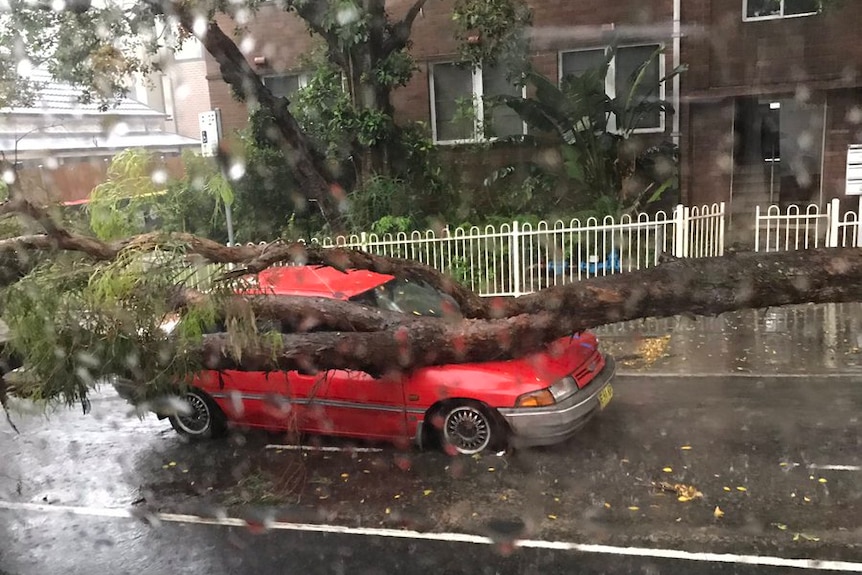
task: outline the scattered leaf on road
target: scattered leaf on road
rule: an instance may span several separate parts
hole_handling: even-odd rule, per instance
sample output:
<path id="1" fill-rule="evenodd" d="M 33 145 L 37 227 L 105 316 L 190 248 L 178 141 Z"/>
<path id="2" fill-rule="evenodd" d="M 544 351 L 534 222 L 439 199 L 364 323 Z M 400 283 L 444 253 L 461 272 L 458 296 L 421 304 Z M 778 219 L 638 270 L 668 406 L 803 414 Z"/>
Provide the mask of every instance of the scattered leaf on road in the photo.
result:
<path id="1" fill-rule="evenodd" d="M 547 517 L 552 520 L 556 520 L 557 518 L 557 516 L 552 514 L 549 514 Z"/>
<path id="2" fill-rule="evenodd" d="M 741 492 L 746 492 L 747 490 L 747 488 L 742 486 L 737 486 L 736 489 Z"/>
<path id="3" fill-rule="evenodd" d="M 772 523 L 771 525 L 782 531 L 787 530 L 787 525 L 782 523 Z"/>
<path id="4" fill-rule="evenodd" d="M 670 467 L 664 467 L 662 470 L 663 472 L 668 473 L 672 473 L 673 469 Z"/>
<path id="5" fill-rule="evenodd" d="M 493 467 L 488 467 L 488 472 L 494 472 L 495 470 L 495 468 Z"/>
<path id="6" fill-rule="evenodd" d="M 720 507 L 716 506 L 714 510 L 713 514 L 715 518 L 720 518 L 724 516 L 725 515 L 724 511 L 721 510 Z"/>
<path id="7" fill-rule="evenodd" d="M 823 484 L 827 483 L 827 479 L 822 477 L 818 479 L 819 484 L 820 483 Z"/>
<path id="8" fill-rule="evenodd" d="M 805 502 L 811 502 L 811 500 L 808 496 L 804 496 L 803 498 Z"/>
<path id="9" fill-rule="evenodd" d="M 349 474 L 347 473 L 343 473 L 339 476 L 344 479 L 345 479 L 349 478 Z"/>
<path id="10" fill-rule="evenodd" d="M 724 491 L 729 492 L 731 491 L 731 488 L 727 486 L 724 486 L 723 489 Z"/>
<path id="11" fill-rule="evenodd" d="M 628 510 L 633 511 L 638 511 L 639 509 L 639 507 L 637 506 L 630 506 L 629 505 Z"/>
<path id="12" fill-rule="evenodd" d="M 611 504 L 609 502 L 605 502 L 604 505 L 605 508 L 609 509 L 611 508 Z"/>
<path id="13" fill-rule="evenodd" d="M 689 445 L 684 445 L 683 447 L 682 445 L 680 449 L 685 451 L 690 450 L 693 448 Z"/>
<path id="14" fill-rule="evenodd" d="M 432 492 L 432 490 L 430 489 L 426 489 L 423 491 L 423 495 L 426 496 L 430 495 Z"/>
<path id="15" fill-rule="evenodd" d="M 694 499 L 702 498 L 703 494 L 695 486 L 677 483 L 673 484 L 661 481 L 659 482 L 652 482 L 653 487 L 661 491 L 675 493 L 678 497 L 680 501 L 688 501 Z"/>

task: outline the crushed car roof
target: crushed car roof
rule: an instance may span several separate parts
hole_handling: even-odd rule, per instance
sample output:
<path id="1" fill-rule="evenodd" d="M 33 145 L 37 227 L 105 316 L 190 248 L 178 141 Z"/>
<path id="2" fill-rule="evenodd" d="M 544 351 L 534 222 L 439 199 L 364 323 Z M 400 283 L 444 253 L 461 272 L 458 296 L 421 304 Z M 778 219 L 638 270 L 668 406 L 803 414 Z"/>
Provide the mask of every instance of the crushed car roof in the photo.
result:
<path id="1" fill-rule="evenodd" d="M 292 295 L 312 297 L 321 297 L 345 300 L 384 284 L 394 278 L 394 276 L 365 270 L 350 270 L 343 272 L 328 266 L 286 266 L 268 268 L 257 275 L 256 281 L 252 280 L 248 290 L 243 290 L 249 293 L 260 292 L 278 295 Z"/>

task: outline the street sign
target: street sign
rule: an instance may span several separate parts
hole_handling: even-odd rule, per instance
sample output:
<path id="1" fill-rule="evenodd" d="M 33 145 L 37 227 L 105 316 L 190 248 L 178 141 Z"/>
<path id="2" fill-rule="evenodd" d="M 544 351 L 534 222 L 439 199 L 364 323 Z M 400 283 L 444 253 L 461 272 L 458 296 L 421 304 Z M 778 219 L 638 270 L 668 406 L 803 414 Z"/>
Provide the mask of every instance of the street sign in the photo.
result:
<path id="1" fill-rule="evenodd" d="M 862 196 L 862 145 L 853 144 L 848 147 L 847 160 L 846 177 L 845 194 L 849 196 Z"/>
<path id="2" fill-rule="evenodd" d="M 205 157 L 212 157 L 216 155 L 221 137 L 221 121 L 219 110 L 212 110 L 214 111 L 203 112 L 199 114 L 199 127 L 201 135 L 201 154 Z"/>

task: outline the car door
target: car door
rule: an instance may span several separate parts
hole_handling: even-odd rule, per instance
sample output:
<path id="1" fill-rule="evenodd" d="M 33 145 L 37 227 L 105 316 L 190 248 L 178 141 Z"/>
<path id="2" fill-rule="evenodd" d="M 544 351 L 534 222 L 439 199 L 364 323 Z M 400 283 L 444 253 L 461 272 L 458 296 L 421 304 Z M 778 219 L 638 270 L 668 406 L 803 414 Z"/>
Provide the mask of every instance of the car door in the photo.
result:
<path id="1" fill-rule="evenodd" d="M 306 412 L 306 402 L 301 390 L 294 389 L 287 372 L 281 371 L 266 372 L 225 370 L 221 372 L 211 372 L 210 380 L 211 394 L 218 402 L 229 418 L 249 426 L 286 430 L 301 430 L 305 427 L 308 416 Z"/>
<path id="2" fill-rule="evenodd" d="M 379 379 L 361 371 L 347 370 L 331 370 L 315 376 L 304 375 L 297 372 L 290 372 L 291 384 L 304 388 L 314 385 L 315 395 L 308 400 L 307 413 L 320 433 L 374 439 L 391 439 L 406 437 L 406 422 L 404 406 L 403 384 L 400 379 Z"/>

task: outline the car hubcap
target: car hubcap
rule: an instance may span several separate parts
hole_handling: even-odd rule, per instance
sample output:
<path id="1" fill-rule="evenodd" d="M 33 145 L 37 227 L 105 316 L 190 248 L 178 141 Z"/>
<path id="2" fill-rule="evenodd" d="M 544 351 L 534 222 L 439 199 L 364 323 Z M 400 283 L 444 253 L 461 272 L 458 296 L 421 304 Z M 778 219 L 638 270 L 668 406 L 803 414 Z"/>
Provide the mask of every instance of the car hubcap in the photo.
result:
<path id="1" fill-rule="evenodd" d="M 203 398 L 196 394 L 186 394 L 185 400 L 188 404 L 191 412 L 187 414 L 179 414 L 177 417 L 178 424 L 185 432 L 191 435 L 199 435 L 206 432 L 210 423 L 210 410 Z"/>
<path id="2" fill-rule="evenodd" d="M 490 441 L 491 434 L 489 422 L 481 411 L 473 407 L 463 406 L 455 409 L 450 412 L 446 420 L 444 431 L 446 442 L 451 445 L 459 452 L 465 454 L 472 454 L 480 452 L 486 448 Z"/>

